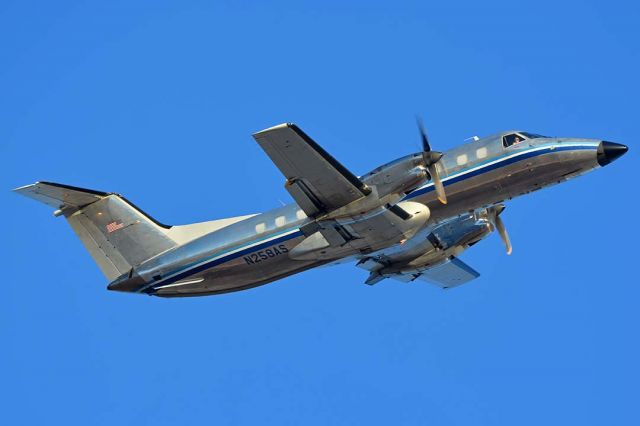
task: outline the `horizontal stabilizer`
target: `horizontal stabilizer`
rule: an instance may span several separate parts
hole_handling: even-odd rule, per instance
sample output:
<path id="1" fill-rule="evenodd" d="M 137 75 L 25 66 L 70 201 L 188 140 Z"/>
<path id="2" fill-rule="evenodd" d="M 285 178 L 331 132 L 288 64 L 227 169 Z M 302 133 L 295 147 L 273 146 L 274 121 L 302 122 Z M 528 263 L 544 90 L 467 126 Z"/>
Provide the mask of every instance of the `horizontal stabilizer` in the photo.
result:
<path id="1" fill-rule="evenodd" d="M 67 207 L 79 208 L 100 200 L 110 194 L 104 192 L 80 188 L 61 184 L 46 182 L 37 182 L 37 183 L 24 186 L 13 190 L 17 193 L 48 205 L 56 209 Z"/>

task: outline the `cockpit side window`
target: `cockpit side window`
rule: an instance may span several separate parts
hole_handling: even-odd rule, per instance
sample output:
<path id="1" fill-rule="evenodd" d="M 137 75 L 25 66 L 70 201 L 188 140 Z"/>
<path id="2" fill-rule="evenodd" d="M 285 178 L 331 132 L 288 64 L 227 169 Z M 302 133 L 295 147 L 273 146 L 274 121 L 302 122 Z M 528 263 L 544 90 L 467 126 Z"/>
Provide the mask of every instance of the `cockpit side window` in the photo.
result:
<path id="1" fill-rule="evenodd" d="M 514 133 L 503 136 L 503 145 L 504 147 L 508 147 L 519 144 L 519 143 L 523 142 L 526 138 L 522 135 L 518 133 Z"/>

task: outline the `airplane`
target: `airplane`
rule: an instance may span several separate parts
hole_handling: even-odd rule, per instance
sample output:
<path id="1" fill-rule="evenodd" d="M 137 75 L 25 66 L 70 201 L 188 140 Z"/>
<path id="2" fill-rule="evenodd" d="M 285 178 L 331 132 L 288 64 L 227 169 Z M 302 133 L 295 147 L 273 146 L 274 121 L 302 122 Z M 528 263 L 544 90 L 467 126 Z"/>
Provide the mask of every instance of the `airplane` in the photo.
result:
<path id="1" fill-rule="evenodd" d="M 295 124 L 285 123 L 255 133 L 253 137 L 286 178 L 284 187 L 296 202 L 267 212 L 179 226 L 168 226 L 155 220 L 121 195 L 49 182 L 40 182 L 15 189 L 17 193 L 47 204 L 55 209 L 54 216 L 64 216 L 110 283 L 109 290 L 165 297 L 205 296 L 249 289 L 322 265 L 350 262 L 369 273 L 364 283 L 372 286 L 387 278 L 402 282 L 425 281 L 447 290 L 479 277 L 479 273 L 458 258 L 461 253 L 497 230 L 509 255 L 513 248 L 501 217 L 505 201 L 565 181 L 609 164 L 627 152 L 627 146 L 603 140 L 549 137 L 523 131 L 507 131 L 483 138 L 474 137 L 472 141 L 445 152 L 433 151 L 422 121 L 417 120 L 423 151 L 405 156 L 383 165 L 362 176 L 354 175 Z"/>

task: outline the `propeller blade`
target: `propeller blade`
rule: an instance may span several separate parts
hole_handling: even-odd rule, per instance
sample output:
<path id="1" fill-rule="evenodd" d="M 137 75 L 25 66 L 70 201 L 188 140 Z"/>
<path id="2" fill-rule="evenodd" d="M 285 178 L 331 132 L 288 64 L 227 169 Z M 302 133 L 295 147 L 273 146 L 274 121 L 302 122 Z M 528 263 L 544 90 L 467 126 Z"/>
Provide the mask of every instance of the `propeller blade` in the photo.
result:
<path id="1" fill-rule="evenodd" d="M 499 233 L 500 237 L 504 244 L 506 249 L 507 255 L 512 255 L 512 245 L 504 224 L 504 223 L 497 213 L 494 218 L 494 222 L 495 228 Z"/>
<path id="2" fill-rule="evenodd" d="M 428 169 L 430 175 L 433 181 L 438 200 L 443 204 L 447 204 L 447 200 L 445 192 L 444 187 L 438 173 L 435 162 Z"/>
<path id="3" fill-rule="evenodd" d="M 430 152 L 431 150 L 430 144 L 428 138 L 424 125 L 422 118 L 420 116 L 416 116 L 416 120 L 418 128 L 420 133 L 423 150 L 425 152 Z"/>
<path id="4" fill-rule="evenodd" d="M 423 151 L 423 157 L 424 163 L 427 168 L 432 181 L 433 181 L 437 196 L 438 200 L 443 204 L 447 204 L 447 200 L 443 184 L 440 178 L 439 173 L 437 169 L 437 162 L 442 158 L 443 154 L 437 151 Z"/>
<path id="5" fill-rule="evenodd" d="M 434 184 L 438 200 L 443 204 L 447 204 L 447 200 L 443 184 L 439 175 L 436 164 L 442 158 L 443 154 L 437 151 L 432 151 L 424 125 L 422 118 L 420 116 L 416 116 L 417 125 L 420 133 L 423 150 L 422 154 L 425 167 L 427 167 L 429 173 Z"/>

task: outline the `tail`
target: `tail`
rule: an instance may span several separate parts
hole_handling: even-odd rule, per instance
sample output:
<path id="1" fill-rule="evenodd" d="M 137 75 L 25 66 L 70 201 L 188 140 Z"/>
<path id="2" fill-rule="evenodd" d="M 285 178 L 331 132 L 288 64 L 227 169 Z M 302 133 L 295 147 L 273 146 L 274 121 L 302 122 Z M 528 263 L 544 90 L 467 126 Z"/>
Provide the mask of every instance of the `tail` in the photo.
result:
<path id="1" fill-rule="evenodd" d="M 53 214 L 57 216 L 63 215 L 66 219 L 100 268 L 103 274 L 111 281 L 129 271 L 144 261 L 178 245 L 169 235 L 170 226 L 164 225 L 156 221 L 120 195 L 47 182 L 39 182 L 34 184 L 14 189 L 18 193 L 46 204 L 57 209 Z"/>

